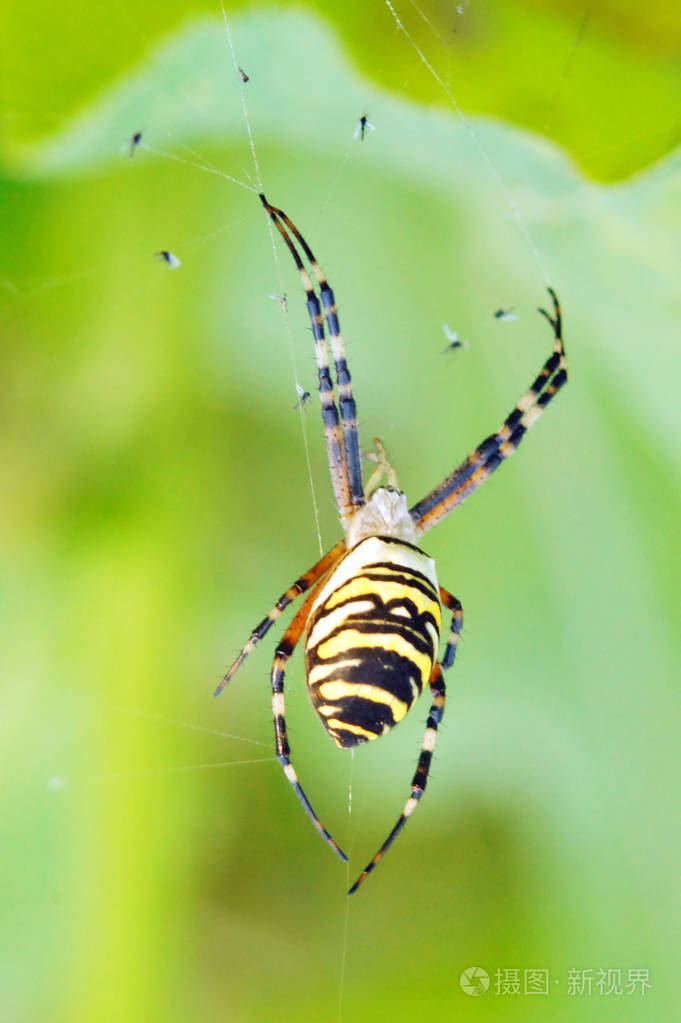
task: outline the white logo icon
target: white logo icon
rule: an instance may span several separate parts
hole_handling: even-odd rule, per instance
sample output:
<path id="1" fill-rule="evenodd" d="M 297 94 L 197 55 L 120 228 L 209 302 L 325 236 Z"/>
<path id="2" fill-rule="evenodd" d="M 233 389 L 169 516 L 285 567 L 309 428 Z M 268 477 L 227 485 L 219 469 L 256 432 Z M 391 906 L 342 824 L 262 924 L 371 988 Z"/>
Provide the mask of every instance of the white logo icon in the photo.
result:
<path id="1" fill-rule="evenodd" d="M 482 995 L 488 990 L 490 982 L 488 973 L 480 967 L 473 966 L 464 970 L 460 977 L 460 985 L 463 992 L 471 996 L 478 996 Z"/>

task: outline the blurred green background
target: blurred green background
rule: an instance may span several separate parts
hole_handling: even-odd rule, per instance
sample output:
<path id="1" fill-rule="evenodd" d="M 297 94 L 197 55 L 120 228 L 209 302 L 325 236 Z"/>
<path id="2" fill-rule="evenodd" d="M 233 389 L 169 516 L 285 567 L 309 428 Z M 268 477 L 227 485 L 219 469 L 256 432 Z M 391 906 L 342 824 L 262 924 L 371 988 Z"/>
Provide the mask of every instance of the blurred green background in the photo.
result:
<path id="1" fill-rule="evenodd" d="M 551 335 L 536 313 L 549 275 L 563 302 L 571 382 L 509 465 L 425 540 L 444 584 L 464 602 L 465 626 L 427 796 L 393 851 L 352 901 L 343 894 L 392 825 L 407 795 L 428 706 L 427 698 L 394 733 L 351 756 L 329 744 L 306 698 L 299 655 L 290 666 L 287 710 L 295 763 L 314 806 L 352 858 L 346 871 L 316 837 L 273 759 L 268 671 L 275 641 L 263 643 L 217 702 L 211 692 L 250 630 L 289 583 L 319 557 L 311 479 L 326 548 L 338 535 L 315 399 L 298 415 L 294 379 L 314 391 L 314 362 L 299 281 L 281 244 L 275 251 L 256 195 L 221 175 L 247 182 L 256 176 L 220 7 L 121 1 L 114 5 L 8 6 L 3 16 L 2 251 L 0 255 L 0 325 L 3 343 L 3 874 L 0 1018 L 13 1021 L 148 1020 L 668 1020 L 679 1014 L 679 530 L 681 459 L 678 241 L 681 225 L 678 11 L 675 4 L 492 2 L 394 4 L 438 82 L 383 3 L 231 5 L 228 13 L 263 184 L 306 234 L 336 289 L 359 406 L 364 448 L 379 434 L 413 503 L 500 422 L 546 358 Z M 491 990 L 477 999 L 462 992 L 458 976 L 473 965 L 490 973 Z M 524 970 L 549 970 L 550 995 L 523 995 Z M 519 970 L 521 995 L 496 993 L 495 971 Z M 598 970 L 621 969 L 623 993 L 599 994 Z M 570 991 L 569 970 L 592 970 L 592 995 Z M 471 345 L 443 355 L 445 321 Z M 626 993 L 629 970 L 649 970 L 650 989 Z M 362 143 L 352 135 L 362 113 L 377 126 Z M 173 272 L 153 258 L 166 248 L 183 263 Z M 497 307 L 514 306 L 518 322 L 495 322 Z M 144 141 L 130 160 L 125 142 L 138 130 Z M 288 317 L 270 295 L 288 294 Z"/>

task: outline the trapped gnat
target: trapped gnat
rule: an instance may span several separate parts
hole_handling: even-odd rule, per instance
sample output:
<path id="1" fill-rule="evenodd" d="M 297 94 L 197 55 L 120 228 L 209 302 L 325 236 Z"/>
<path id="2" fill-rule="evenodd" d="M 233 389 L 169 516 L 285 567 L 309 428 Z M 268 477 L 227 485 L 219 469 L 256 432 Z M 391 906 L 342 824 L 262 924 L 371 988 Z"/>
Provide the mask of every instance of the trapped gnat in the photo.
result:
<path id="1" fill-rule="evenodd" d="M 552 350 L 535 379 L 496 432 L 488 436 L 432 490 L 410 508 L 381 445 L 377 448 L 376 471 L 364 490 L 357 413 L 334 294 L 309 245 L 289 217 L 260 194 L 260 200 L 295 262 L 303 287 L 312 330 L 329 467 L 338 516 L 345 535 L 282 594 L 255 628 L 214 693 L 218 695 L 285 609 L 302 594 L 308 594 L 276 647 L 271 673 L 272 706 L 276 755 L 286 778 L 317 831 L 343 862 L 348 858 L 319 819 L 301 785 L 292 762 L 285 715 L 285 675 L 288 661 L 302 638 L 307 690 L 320 720 L 331 740 L 345 750 L 381 737 L 403 719 L 425 688 L 431 689 L 432 701 L 410 794 L 393 829 L 348 892 L 353 894 L 378 864 L 411 817 L 425 790 L 445 702 L 444 672 L 453 665 L 463 621 L 462 603 L 439 583 L 434 562 L 419 546 L 420 538 L 477 489 L 515 450 L 567 380 L 561 312 L 556 294 L 551 288 L 552 313 L 539 309 L 552 330 Z M 438 660 L 444 608 L 452 614 L 442 658 Z"/>
<path id="2" fill-rule="evenodd" d="M 155 257 L 160 261 L 165 263 L 170 269 L 176 269 L 181 266 L 181 262 L 178 257 L 168 250 L 160 250 L 154 253 Z"/>
<path id="3" fill-rule="evenodd" d="M 121 153 L 127 154 L 130 159 L 133 159 L 134 155 L 142 140 L 142 131 L 137 131 L 126 141 L 121 145 L 120 150 Z"/>
<path id="4" fill-rule="evenodd" d="M 243 68 L 239 65 L 238 71 L 242 82 L 245 83 L 249 82 L 250 79 L 249 76 Z"/>
<path id="5" fill-rule="evenodd" d="M 501 321 L 517 321 L 518 317 L 512 306 L 508 309 L 499 308 L 494 313 L 494 318 Z"/>
<path id="6" fill-rule="evenodd" d="M 295 410 L 306 405 L 309 401 L 311 396 L 309 392 L 304 389 L 300 384 L 296 383 L 296 391 L 298 396 L 298 400 L 293 408 Z"/>
<path id="7" fill-rule="evenodd" d="M 450 328 L 448 324 L 445 323 L 442 325 L 444 334 L 448 341 L 448 344 L 443 351 L 444 352 L 450 351 L 459 348 L 468 348 L 469 346 L 467 341 L 459 339 L 458 333 Z"/>
<path id="8" fill-rule="evenodd" d="M 368 119 L 366 115 L 362 115 L 358 122 L 353 135 L 354 139 L 360 138 L 364 141 L 366 130 L 375 131 L 375 126 Z"/>
<path id="9" fill-rule="evenodd" d="M 273 300 L 278 302 L 285 313 L 287 310 L 287 299 L 286 294 L 279 295 L 275 294 L 271 294 L 269 297 Z"/>

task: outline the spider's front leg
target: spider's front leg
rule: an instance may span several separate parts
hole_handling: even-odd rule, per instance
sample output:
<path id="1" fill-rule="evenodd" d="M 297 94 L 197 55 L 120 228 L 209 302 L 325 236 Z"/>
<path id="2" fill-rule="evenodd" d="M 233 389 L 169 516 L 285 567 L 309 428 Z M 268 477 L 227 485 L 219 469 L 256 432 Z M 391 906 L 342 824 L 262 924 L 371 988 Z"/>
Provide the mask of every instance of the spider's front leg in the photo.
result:
<path id="1" fill-rule="evenodd" d="M 496 468 L 516 450 L 526 433 L 534 424 L 556 394 L 567 381 L 567 369 L 562 332 L 562 320 L 559 302 L 553 288 L 548 288 L 553 304 L 553 316 L 541 307 L 539 311 L 552 326 L 554 337 L 553 351 L 530 387 L 522 397 L 497 432 L 488 437 L 430 493 L 409 510 L 419 535 L 425 533 L 483 484 Z"/>
<path id="2" fill-rule="evenodd" d="M 321 407 L 330 472 L 338 514 L 343 527 L 347 527 L 355 511 L 364 504 L 356 406 L 338 316 L 334 293 L 312 251 L 298 229 L 282 210 L 272 206 L 261 193 L 260 198 L 266 211 L 286 244 L 299 272 L 306 296 L 306 303 L 314 340 Z M 330 371 L 329 355 L 324 332 L 324 317 L 328 328 L 330 346 L 335 370 L 338 402 Z M 310 266 L 319 288 L 321 305 L 311 278 L 291 236 L 295 237 Z"/>

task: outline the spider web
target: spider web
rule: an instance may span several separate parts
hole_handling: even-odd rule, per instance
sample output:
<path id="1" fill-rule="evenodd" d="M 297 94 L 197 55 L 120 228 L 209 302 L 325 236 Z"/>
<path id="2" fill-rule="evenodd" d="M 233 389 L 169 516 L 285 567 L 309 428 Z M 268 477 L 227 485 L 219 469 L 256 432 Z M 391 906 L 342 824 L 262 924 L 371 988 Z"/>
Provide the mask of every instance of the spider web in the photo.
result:
<path id="1" fill-rule="evenodd" d="M 447 101 L 454 110 L 477 155 L 482 174 L 490 175 L 496 195 L 496 217 L 512 222 L 528 257 L 523 269 L 528 281 L 550 281 L 549 261 L 517 201 L 509 191 L 506 180 L 509 169 L 505 161 L 489 151 L 485 131 L 462 114 L 458 107 L 455 85 L 451 83 L 451 50 L 444 41 L 440 30 L 420 5 L 393 2 L 386 4 L 386 18 L 404 38 L 405 46 L 413 51 L 415 61 L 412 74 L 416 80 L 424 76 L 434 78 Z M 152 712 L 117 699 L 111 703 L 95 701 L 107 719 L 111 714 L 137 718 L 141 726 L 135 737 L 143 742 L 145 731 L 158 728 L 195 732 L 202 738 L 212 735 L 220 745 L 225 741 L 255 748 L 262 756 L 238 755 L 227 762 L 221 757 L 213 762 L 183 762 L 177 749 L 170 747 L 170 762 L 166 767 L 143 763 L 138 769 L 134 766 L 136 751 L 118 752 L 122 769 L 92 773 L 88 778 L 77 772 L 52 773 L 47 783 L 51 791 L 86 784 L 104 785 L 138 781 L 167 773 L 169 779 L 182 772 L 199 772 L 209 769 L 224 770 L 233 768 L 241 785 L 257 763 L 273 763 L 270 739 L 249 737 L 248 729 L 226 732 L 193 722 L 188 714 L 186 719 Z M 139 156 L 155 156 L 188 172 L 195 172 L 201 180 L 216 179 L 227 188 L 256 192 L 262 188 L 261 170 L 258 162 L 261 146 L 258 130 L 250 124 L 248 90 L 255 81 L 244 83 L 233 73 L 248 62 L 239 49 L 239 35 L 224 13 L 225 39 L 226 92 L 237 97 L 242 113 L 242 122 L 253 164 L 222 169 L 212 155 L 202 152 L 202 146 L 186 143 L 173 130 L 167 133 L 171 145 L 160 147 L 148 140 L 156 131 L 145 132 Z M 376 139 L 352 140 L 354 122 L 347 125 L 347 146 L 338 156 L 332 174 L 326 168 L 322 189 L 313 206 L 311 230 L 301 212 L 292 209 L 288 211 L 300 225 L 317 250 L 320 233 L 319 224 L 333 207 L 343 179 L 363 152 L 361 146 L 369 146 L 387 131 L 386 125 L 379 123 L 376 129 Z M 181 241 L 176 248 L 182 259 L 181 275 L 189 261 L 185 257 L 196 250 L 209 253 L 225 243 L 240 247 L 244 234 L 254 229 L 246 216 L 238 215 L 227 224 Z M 38 275 L 34 284 L 21 290 L 20 299 L 31 303 L 54 289 L 77 287 L 112 274 L 112 265 L 104 253 L 104 260 L 81 270 L 69 271 L 59 277 L 44 278 Z M 347 900 L 344 907 L 334 912 L 334 921 L 338 928 L 339 1020 L 346 1012 L 346 988 L 354 966 L 348 956 L 348 949 L 354 950 L 351 922 L 355 909 Z M 557 82 L 546 88 L 550 99 L 550 116 L 559 108 L 561 91 L 569 88 L 569 76 L 585 32 L 585 17 L 576 21 L 574 48 L 570 51 Z M 307 412 L 303 406 L 298 409 L 306 458 L 306 471 L 311 489 L 313 510 L 320 550 L 322 546 L 322 527 L 314 491 L 314 479 L 319 480 L 318 461 L 314 465 L 308 450 Z M 292 367 L 292 381 L 285 384 L 291 392 L 290 407 L 295 402 L 295 393 L 291 383 L 302 386 L 306 383 L 303 373 L 298 372 L 295 353 L 298 347 L 288 314 L 283 310 L 284 319 L 281 334 L 289 348 Z M 133 300 L 141 300 L 151 275 L 164 286 L 180 278 L 171 276 L 163 265 L 159 264 L 144 273 Z M 260 561 L 251 552 L 246 570 L 254 576 L 254 590 L 279 585 L 268 571 L 260 572 Z M 425 23 L 432 38 L 432 52 L 417 41 L 408 21 L 408 7 L 413 8 L 414 16 Z M 468 338 L 479 338 L 483 331 L 490 331 L 497 326 L 486 319 L 453 324 Z M 292 280 L 289 271 L 282 269 L 277 248 L 273 241 L 273 262 L 277 294 L 286 292 L 285 279 Z M 351 758 L 348 767 L 348 818 L 354 790 L 352 777 L 353 763 Z M 265 161 L 260 156 L 267 191 L 279 183 L 272 180 Z M 269 646 L 252 670 L 262 672 L 269 655 Z M 217 720 L 224 720 L 224 706 L 215 705 L 210 712 Z M 130 162 L 131 172 L 141 172 L 142 162 L 136 155 Z M 399 760 L 408 762 L 410 752 L 402 740 Z M 396 810 L 404 794 L 397 785 L 394 797 Z M 464 19 L 471 4 L 461 4 L 458 16 Z M 437 356 L 446 339 L 439 337 L 433 349 Z M 354 845 L 352 834 L 358 824 L 349 820 L 350 846 Z M 233 634 L 230 621 L 220 624 L 221 631 Z M 261 734 L 267 736 L 270 724 L 265 720 Z M 197 681 L 195 672 L 190 672 L 194 684 L 203 686 L 203 680 Z M 253 699 L 253 689 L 247 686 L 247 699 Z M 517 358 L 513 351 L 509 356 L 509 363 L 514 364 Z M 437 322 L 451 315 L 443 311 L 437 318 Z M 364 112 L 360 103 L 352 118 Z M 263 712 L 262 699 L 258 698 L 258 712 Z M 371 394 L 367 389 L 365 404 L 370 404 Z M 229 642 L 239 642 L 242 637 L 236 634 Z M 312 414 L 312 430 L 317 431 L 316 420 Z M 11 293 L 13 282 L 7 281 L 6 290 Z M 361 387 L 362 374 L 357 373 L 355 378 Z M 206 692 L 210 692 L 211 682 L 206 680 Z M 250 617 L 258 618 L 259 606 Z M 327 251 L 334 252 L 333 247 L 326 242 Z M 413 827 L 421 825 L 417 815 Z M 330 270 L 340 270 L 340 265 L 335 265 Z M 429 172 L 423 168 L 424 181 Z M 258 814 L 258 807 L 253 807 L 252 813 Z M 292 292 L 290 304 L 296 300 Z M 367 114 L 376 117 L 370 108 Z M 279 856 L 286 856 L 285 847 Z M 280 589 L 287 584 L 282 579 Z M 439 740 L 447 737 L 444 731 Z M 273 191 L 271 198 L 278 201 Z"/>
<path id="2" fill-rule="evenodd" d="M 159 124 L 143 134 L 138 153 L 130 157 L 131 169 L 138 170 L 143 156 L 155 157 L 224 182 L 227 187 L 235 187 L 255 193 L 265 188 L 258 158 L 257 140 L 249 118 L 247 92 L 250 84 L 240 81 L 240 57 L 233 38 L 229 20 L 223 6 L 221 13 L 225 31 L 225 64 L 234 71 L 227 89 L 238 95 L 253 168 L 233 173 L 214 164 L 212 159 Z M 166 766 L 132 767 L 73 778 L 59 774 L 52 775 L 47 782 L 50 789 L 56 790 L 76 784 L 98 785 L 133 781 L 166 773 L 169 778 L 179 772 L 243 768 L 274 761 L 270 742 L 208 727 L 128 705 L 106 701 L 101 705 L 105 715 L 118 714 L 136 717 L 152 726 L 193 730 L 212 735 L 218 739 L 257 747 L 263 756 L 197 763 L 172 763 Z M 386 2 L 386 13 L 417 57 L 420 65 L 414 73 L 433 77 L 462 124 L 500 196 L 500 207 L 506 205 L 545 281 L 551 281 L 543 259 L 519 207 L 506 188 L 502 170 L 489 155 L 478 132 L 458 106 L 454 90 L 446 78 L 441 77 L 434 64 L 415 40 L 405 23 L 403 5 Z M 112 274 L 111 264 L 106 261 L 54 277 L 38 277 L 34 283 L 23 287 L 19 296 L 22 301 L 33 301 L 37 296 L 56 289 L 74 286 Z M 246 218 L 242 217 L 202 234 L 182 240 L 173 248 L 181 256 L 183 267 L 194 249 L 223 244 L 246 226 Z M 339 159 L 317 212 L 320 220 L 332 204 L 340 181 L 358 152 L 357 141 L 352 139 L 354 123 L 347 123 L 347 149 Z M 320 553 L 323 549 L 319 509 L 315 493 L 315 480 L 309 452 L 306 409 L 300 404 L 299 413 L 311 499 Z M 339 1004 L 339 1020 L 343 1011 L 343 989 L 349 932 L 350 907 L 347 903 L 344 913 Z M 297 365 L 293 335 L 288 311 L 284 308 L 284 333 L 290 354 L 294 386 L 303 388 Z M 412 4 L 418 15 L 429 26 L 439 52 L 449 61 L 451 55 L 438 30 L 421 8 Z M 286 292 L 278 249 L 268 219 L 278 294 Z M 353 795 L 351 758 L 348 786 L 348 817 L 350 813 Z M 133 298 L 141 297 L 148 281 L 147 272 Z M 152 272 L 160 280 L 168 272 L 160 263 Z M 152 139 L 160 133 L 166 135 L 168 146 L 159 145 Z M 59 158 L 47 150 L 44 159 L 46 167 Z M 457 15 L 464 18 L 467 5 L 461 4 Z M 7 280 L 6 287 L 12 292 L 13 283 Z M 359 143 L 372 144 L 368 137 Z"/>
<path id="3" fill-rule="evenodd" d="M 252 159 L 252 171 L 243 170 L 237 175 L 223 171 L 193 146 L 182 142 L 169 133 L 170 140 L 179 151 L 171 152 L 145 140 L 140 143 L 141 151 L 222 179 L 227 183 L 253 192 L 265 190 L 258 154 L 258 148 L 249 116 L 247 93 L 249 84 L 240 80 L 241 64 L 225 9 L 221 10 L 227 45 L 226 62 L 231 62 L 234 73 L 230 89 L 238 91 L 244 126 Z M 263 756 L 230 760 L 116 771 L 92 775 L 86 782 L 96 785 L 137 780 L 165 773 L 170 777 L 179 772 L 236 769 L 274 761 L 270 742 L 230 733 L 130 707 L 106 703 L 107 712 L 137 716 L 150 724 L 156 723 L 165 727 L 195 730 L 237 743 L 258 747 Z M 462 124 L 501 198 L 501 206 L 506 205 L 545 283 L 550 283 L 550 277 L 538 248 L 517 204 L 506 188 L 502 172 L 492 160 L 472 123 L 462 112 L 449 82 L 444 80 L 409 31 L 399 12 L 400 5 L 386 2 L 389 14 L 423 67 L 419 72 L 433 77 Z M 347 901 L 343 913 L 339 969 L 338 1020 L 343 1018 L 351 907 Z M 323 549 L 320 520 L 306 430 L 306 413 L 301 403 L 299 411 L 308 478 L 320 553 Z M 200 236 L 186 240 L 178 248 L 183 258 L 196 247 L 223 241 L 224 236 L 242 228 L 245 220 L 238 220 L 228 225 Z M 352 158 L 352 148 L 350 142 L 331 179 L 318 213 L 321 218 L 333 201 L 335 191 Z M 300 382 L 289 314 L 284 306 L 284 330 L 290 354 L 294 384 L 299 391 L 304 390 Z M 268 220 L 277 284 L 277 293 L 283 295 L 286 290 L 276 243 Z M 450 55 L 438 31 L 420 7 L 416 8 L 419 17 L 426 22 L 444 55 L 449 59 Z M 348 788 L 348 824 L 351 816 L 353 794 L 352 771 L 354 758 L 350 756 Z M 63 780 L 55 776 L 49 783 L 52 788 L 60 788 Z M 41 282 L 43 287 L 57 286 L 62 281 Z M 471 336 L 478 336 L 488 326 L 482 325 Z M 459 16 L 465 14 L 465 5 L 460 5 Z M 346 885 L 352 879 L 346 870 Z M 101 272 L 94 269 L 85 273 Z M 350 849 L 354 843 L 350 837 Z"/>

